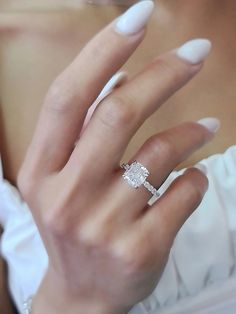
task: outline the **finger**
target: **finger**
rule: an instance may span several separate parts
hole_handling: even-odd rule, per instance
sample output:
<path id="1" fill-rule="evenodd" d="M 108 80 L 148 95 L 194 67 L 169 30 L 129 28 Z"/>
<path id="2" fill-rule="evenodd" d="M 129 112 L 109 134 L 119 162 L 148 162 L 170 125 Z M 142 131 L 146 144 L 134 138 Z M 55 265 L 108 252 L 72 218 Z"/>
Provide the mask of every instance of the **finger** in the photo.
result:
<path id="1" fill-rule="evenodd" d="M 49 91 L 42 109 L 34 137 L 25 160 L 27 165 L 27 169 L 31 168 L 40 175 L 43 172 L 52 172 L 58 170 L 66 163 L 81 129 L 88 109 L 100 92 L 102 88 L 109 79 L 127 60 L 143 39 L 145 32 L 145 26 L 153 10 L 153 2 L 149 0 L 145 0 L 135 5 L 123 15 L 109 25 L 92 39 L 84 48 L 74 61 L 53 83 Z M 38 164 L 42 165 L 39 170 Z"/>
<path id="2" fill-rule="evenodd" d="M 171 246 L 172 243 L 177 233 L 187 219 L 200 204 L 208 188 L 208 180 L 205 174 L 207 169 L 202 165 L 197 165 L 198 169 L 196 167 L 190 168 L 182 175 L 175 179 L 168 189 L 163 195 L 153 206 L 148 209 L 141 219 L 144 220 L 142 224 L 147 233 L 152 235 L 154 241 L 159 238 L 164 245 Z"/>
<path id="3" fill-rule="evenodd" d="M 149 116 L 168 98 L 175 92 L 188 82 L 200 69 L 203 61 L 210 49 L 210 43 L 206 40 L 195 40 L 186 44 L 175 52 L 170 52 L 156 59 L 143 71 L 121 87 L 117 89 L 102 102 L 92 118 L 90 124 L 73 153 L 66 168 L 70 173 L 74 173 L 75 165 L 84 163 L 84 156 L 90 156 L 86 160 L 91 167 L 91 160 L 95 160 L 99 166 L 96 170 L 98 176 L 102 176 L 112 171 L 117 167 L 130 139 L 145 120 Z M 179 53 L 188 46 L 198 55 L 199 59 L 194 55 L 194 64 L 187 61 L 187 55 L 184 61 L 183 56 Z"/>
<path id="4" fill-rule="evenodd" d="M 81 136 L 88 124 L 95 110 L 104 98 L 108 96 L 115 88 L 119 87 L 125 83 L 127 81 L 128 77 L 128 73 L 124 71 L 120 71 L 112 77 L 104 87 L 99 95 L 93 104 L 92 104 L 87 113 L 80 135 Z"/>
<path id="5" fill-rule="evenodd" d="M 205 118 L 196 123 L 192 122 L 183 124 L 156 135 L 148 139 L 129 163 L 129 166 L 135 159 L 148 170 L 150 174 L 146 180 L 153 186 L 158 189 L 177 165 L 178 165 L 195 151 L 212 139 L 219 126 L 219 120 L 214 118 Z M 130 185 L 129 180 L 124 180 L 123 174 L 126 174 L 125 170 L 121 169 L 116 173 L 117 181 L 112 194 L 120 208 L 125 208 L 126 216 L 128 218 L 137 217 L 146 205 L 152 194 L 142 185 L 136 189 Z M 129 173 L 127 177 L 131 177 Z"/>

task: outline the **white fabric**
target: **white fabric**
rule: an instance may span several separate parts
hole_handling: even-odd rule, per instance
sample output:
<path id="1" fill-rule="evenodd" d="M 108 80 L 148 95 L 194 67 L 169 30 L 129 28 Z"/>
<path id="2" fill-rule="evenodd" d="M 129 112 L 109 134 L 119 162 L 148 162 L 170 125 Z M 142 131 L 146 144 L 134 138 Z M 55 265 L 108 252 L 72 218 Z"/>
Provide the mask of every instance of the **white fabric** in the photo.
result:
<path id="1" fill-rule="evenodd" d="M 234 314 L 236 310 L 236 282 L 235 271 L 236 259 L 235 255 L 236 249 L 236 146 L 232 146 L 223 155 L 215 155 L 203 161 L 207 168 L 210 182 L 209 189 L 201 205 L 184 225 L 177 236 L 175 241 L 167 264 L 161 280 L 151 296 L 133 308 L 130 314 L 190 314 Z M 8 263 L 9 271 L 9 284 L 11 293 L 19 311 L 21 314 L 23 300 L 36 292 L 47 266 L 48 258 L 42 242 L 27 205 L 21 199 L 17 189 L 4 179 L 0 168 L 0 222 L 4 229 L 1 241 L 1 253 Z M 162 188 L 163 192 L 178 173 L 174 172 L 168 179 Z"/>

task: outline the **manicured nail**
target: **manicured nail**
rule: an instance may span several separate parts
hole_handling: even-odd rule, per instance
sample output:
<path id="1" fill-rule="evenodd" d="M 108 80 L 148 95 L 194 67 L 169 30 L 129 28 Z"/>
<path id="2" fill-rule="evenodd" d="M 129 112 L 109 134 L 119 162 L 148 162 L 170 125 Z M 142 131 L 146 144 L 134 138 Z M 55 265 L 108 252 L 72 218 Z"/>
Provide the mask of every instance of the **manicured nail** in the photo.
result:
<path id="1" fill-rule="evenodd" d="M 94 112 L 97 107 L 105 97 L 106 97 L 112 92 L 115 87 L 124 83 L 128 76 L 128 72 L 124 71 L 119 71 L 113 76 L 111 78 L 104 87 L 101 92 L 93 103 L 90 107 L 86 116 L 83 127 L 81 133 L 82 134 L 83 133 L 91 118 Z M 76 141 L 75 146 L 77 143 Z"/>
<path id="2" fill-rule="evenodd" d="M 207 171 L 208 173 L 207 168 L 204 164 L 197 163 L 194 167 L 195 168 L 196 168 L 206 175 L 207 175 Z"/>
<path id="3" fill-rule="evenodd" d="M 106 84 L 103 88 L 101 92 L 97 98 L 94 103 L 98 104 L 99 103 L 109 94 L 110 94 L 115 87 L 119 85 L 122 85 L 125 80 L 126 80 L 128 76 L 128 72 L 124 71 L 120 71 L 113 76 L 111 78 Z M 92 107 L 94 105 L 93 103 Z"/>
<path id="4" fill-rule="evenodd" d="M 125 71 L 119 71 L 111 77 L 111 79 L 107 82 L 99 96 L 106 94 L 110 91 L 115 87 L 125 81 L 128 75 L 129 74 Z"/>
<path id="5" fill-rule="evenodd" d="M 192 64 L 197 64 L 203 61 L 208 55 L 210 51 L 212 46 L 210 41 L 206 39 L 195 39 L 190 41 L 189 41 L 177 49 L 176 53 L 178 57 Z"/>
<path id="6" fill-rule="evenodd" d="M 139 32 L 140 31 L 144 28 L 148 21 L 154 9 L 154 2 L 151 0 L 146 0 L 137 3 L 132 6 L 122 15 L 121 16 L 116 23 L 115 28 L 115 30 L 119 33 L 126 35 L 132 35 Z"/>
<path id="7" fill-rule="evenodd" d="M 196 122 L 200 124 L 209 130 L 210 132 L 215 133 L 219 130 L 220 126 L 220 120 L 216 118 L 208 117 L 209 118 L 204 118 Z"/>

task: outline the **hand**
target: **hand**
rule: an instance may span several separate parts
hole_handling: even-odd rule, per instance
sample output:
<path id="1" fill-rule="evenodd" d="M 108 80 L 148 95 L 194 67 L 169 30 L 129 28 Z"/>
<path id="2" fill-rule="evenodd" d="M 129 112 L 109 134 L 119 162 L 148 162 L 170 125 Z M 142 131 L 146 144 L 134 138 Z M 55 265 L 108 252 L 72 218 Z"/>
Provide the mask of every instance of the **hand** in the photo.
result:
<path id="1" fill-rule="evenodd" d="M 123 171 L 120 167 L 121 158 L 132 136 L 143 123 L 164 101 L 185 84 L 201 69 L 203 60 L 209 51 L 209 42 L 205 40 L 192 41 L 178 49 L 165 54 L 155 59 L 141 72 L 108 95 L 96 109 L 91 119 L 76 145 L 74 145 L 82 129 L 87 111 L 109 78 L 123 65 L 143 39 L 145 32 L 144 26 L 152 10 L 151 1 L 138 4 L 119 20 L 112 23 L 90 41 L 75 60 L 55 81 L 50 88 L 43 105 L 37 128 L 18 177 L 18 187 L 31 209 L 49 256 L 49 267 L 32 307 L 35 313 L 110 313 L 125 313 L 135 304 L 149 295 L 158 282 L 168 257 L 169 251 L 177 232 L 184 222 L 199 204 L 207 188 L 207 179 L 203 173 L 196 168 L 191 168 L 176 180 L 155 204 L 148 208 L 149 191 L 142 187 L 136 190 L 130 187 L 122 177 Z M 191 153 L 213 138 L 219 122 L 214 118 L 203 120 L 199 123 L 193 122 L 186 123 L 149 138 L 131 160 L 137 160 L 147 167 L 151 174 L 148 179 L 154 186 L 159 187 L 175 167 Z M 136 21 L 133 14 L 140 17 Z"/>

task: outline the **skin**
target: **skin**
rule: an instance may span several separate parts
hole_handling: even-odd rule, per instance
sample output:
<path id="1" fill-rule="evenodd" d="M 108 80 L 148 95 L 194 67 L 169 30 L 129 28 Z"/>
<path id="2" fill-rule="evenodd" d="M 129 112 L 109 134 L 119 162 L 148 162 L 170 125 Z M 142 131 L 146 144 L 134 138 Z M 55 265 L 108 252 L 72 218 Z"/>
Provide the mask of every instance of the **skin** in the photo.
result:
<path id="1" fill-rule="evenodd" d="M 215 115 L 223 118 L 224 130 L 216 141 L 204 151 L 192 157 L 187 163 L 193 162 L 197 159 L 217 151 L 223 151 L 225 147 L 234 144 L 233 121 L 232 117 L 236 113 L 233 104 L 233 92 L 227 93 L 229 77 L 233 83 L 234 47 L 234 41 L 230 42 L 231 34 L 233 37 L 233 24 L 232 10 L 226 1 L 227 26 L 223 30 L 219 27 L 223 22 L 217 16 L 217 9 L 214 13 L 214 29 L 209 28 L 210 13 L 216 6 L 211 1 L 208 19 L 203 20 L 199 30 L 199 16 L 202 17 L 202 6 L 190 7 L 184 2 L 185 11 L 177 10 L 181 1 L 176 2 L 176 7 L 172 7 L 171 1 L 165 3 L 160 3 L 159 11 L 155 12 L 148 35 L 140 49 L 127 64 L 130 73 L 136 72 L 142 68 L 144 63 L 160 53 L 178 45 L 187 39 L 198 36 L 204 31 L 203 37 L 210 37 L 215 42 L 216 48 L 209 61 L 199 76 L 179 93 L 166 103 L 164 107 L 150 118 L 131 143 L 125 156 L 125 161 L 135 153 L 143 141 L 159 130 L 186 120 L 196 120 L 201 117 L 209 115 Z M 2 118 L 6 125 L 3 131 L 1 152 L 3 156 L 5 175 L 11 182 L 16 183 L 18 173 L 33 133 L 43 98 L 52 80 L 70 62 L 90 36 L 120 12 L 119 8 L 103 8 L 100 20 L 94 18 L 86 34 L 81 35 L 79 24 L 76 31 L 72 32 L 71 38 L 60 36 L 48 29 L 47 24 L 53 18 L 62 33 L 75 28 L 75 23 L 85 23 L 87 15 L 83 14 L 79 11 L 75 14 L 50 15 L 42 14 L 39 20 L 28 17 L 25 26 L 25 30 L 34 25 L 32 33 L 22 38 L 16 36 L 22 21 L 17 14 L 12 20 L 16 23 L 13 27 L 4 32 L 2 45 L 7 44 L 7 50 L 3 48 L 3 60 L 7 67 L 7 73 L 11 73 L 11 62 L 7 62 L 19 47 L 19 41 L 24 41 L 32 51 L 33 56 L 37 50 L 38 62 L 34 59 L 34 64 L 40 64 L 33 72 L 27 74 L 36 80 L 34 76 L 35 70 L 41 79 L 37 79 L 38 88 L 35 92 L 36 81 L 24 79 L 25 72 L 23 70 L 20 82 L 18 77 L 2 77 L 1 91 L 2 99 Z M 31 167 L 23 168 L 30 179 L 22 178 L 22 192 L 28 200 L 29 195 L 36 195 L 35 189 L 39 190 L 40 180 L 33 184 L 32 179 L 32 173 L 42 170 L 42 162 L 40 169 L 38 161 L 43 157 L 39 155 L 28 157 Z M 43 291 L 48 291 L 51 283 L 55 281 L 55 267 L 52 266 L 43 284 Z M 219 31 L 224 32 L 231 45 L 231 49 L 221 49 L 221 43 L 219 43 Z M 27 67 L 28 57 L 25 51 L 28 47 L 24 45 L 21 52 L 21 59 L 18 66 Z M 227 60 L 217 76 L 212 73 L 219 61 L 219 55 L 222 60 Z M 178 228 L 176 225 L 167 238 L 167 251 Z M 121 312 L 126 310 L 129 306 L 130 299 L 125 305 L 113 307 L 114 312 Z M 38 298 L 39 309 L 44 306 L 45 295 L 41 293 Z M 97 13 L 97 8 L 84 8 L 90 16 Z M 43 68 L 41 64 L 46 64 L 51 50 L 55 64 L 50 62 Z M 222 98 L 228 105 L 227 110 L 229 114 L 225 115 L 222 109 Z M 195 170 L 189 177 L 202 180 L 202 176 Z M 104 305 L 96 295 L 93 304 L 101 306 L 102 312 Z M 161 255 L 163 259 L 158 268 L 160 274 L 167 253 Z M 167 16 L 173 22 L 168 24 L 162 20 L 161 16 Z M 41 204 L 35 204 L 29 200 L 32 208 L 38 208 L 45 207 Z M 80 304 L 88 305 L 85 297 L 79 297 Z M 45 223 L 41 222 L 42 218 L 38 218 L 41 230 L 45 229 Z M 55 50 L 58 45 L 63 47 L 55 58 Z M 180 224 L 189 216 L 185 212 L 180 220 Z M 18 119 L 17 124 L 12 118 L 13 109 Z M 54 234 L 47 235 L 47 231 L 43 231 L 46 238 L 54 238 Z M 211 79 L 212 85 L 207 87 L 205 81 Z M 68 287 L 68 282 L 62 282 L 59 286 Z M 69 298 L 62 289 L 61 293 L 65 299 Z M 195 141 L 190 141 L 197 148 L 197 135 Z M 195 124 L 184 126 L 190 128 L 196 128 Z M 76 157 L 72 168 L 73 170 L 78 161 Z M 171 163 L 173 168 L 181 161 L 181 157 L 176 164 Z M 16 91 L 12 94 L 12 86 L 16 86 Z M 26 181 L 31 183 L 30 187 L 26 187 Z M 42 187 L 44 197 L 47 189 Z M 194 19 L 185 19 L 190 14 Z M 146 256 L 146 260 L 152 260 L 151 256 Z M 176 29 L 176 34 L 172 34 L 172 29 Z M 152 38 L 157 38 L 154 46 Z M 174 107 L 176 114 L 171 115 Z M 198 185 L 203 187 L 203 180 Z M 181 26 L 186 25 L 185 32 Z M 58 167 L 64 163 L 60 160 Z M 137 60 L 141 61 L 137 68 Z M 33 107 L 31 99 L 35 99 Z M 46 47 L 48 53 L 43 53 Z M 52 185 L 60 184 L 55 181 Z M 65 40 L 68 44 L 65 49 Z M 195 200 L 196 205 L 200 199 Z M 43 18 L 46 23 L 41 23 Z M 18 81 L 18 86 L 13 82 Z M 125 300 L 123 295 L 120 300 Z M 136 272 L 133 278 L 137 278 Z M 79 304 L 75 303 L 74 308 Z M 177 20 L 181 19 L 181 24 Z M 141 80 L 143 85 L 145 80 Z M 109 312 L 111 308 L 105 310 Z M 194 207 L 192 203 L 190 208 Z"/>
<path id="2" fill-rule="evenodd" d="M 2 122 L 1 133 L 1 149 L 6 178 L 16 185 L 16 178 L 34 131 L 40 109 L 47 90 L 53 80 L 73 59 L 89 38 L 124 10 L 120 7 L 94 6 L 84 5 L 77 11 L 60 13 L 55 11 L 39 13 L 1 14 L 2 31 L 1 36 L 1 61 L 5 69 L 0 78 L 1 94 Z M 151 135 L 170 126 L 186 121 L 196 120 L 209 115 L 219 117 L 222 123 L 221 132 L 211 144 L 196 153 L 181 166 L 190 165 L 214 153 L 223 152 L 226 148 L 235 143 L 234 134 L 234 118 L 236 114 L 236 106 L 234 105 L 235 93 L 232 87 L 235 81 L 235 62 L 236 44 L 234 39 L 235 19 L 235 1 L 224 1 L 224 15 L 221 14 L 221 5 L 215 1 L 207 1 L 207 11 L 205 1 L 159 1 L 150 24 L 147 36 L 142 44 L 125 66 L 131 76 L 139 70 L 155 56 L 178 46 L 190 38 L 201 37 L 211 38 L 213 45 L 213 50 L 203 71 L 184 89 L 169 100 L 162 109 L 151 117 L 139 131 L 130 144 L 124 158 L 126 162 L 145 140 Z M 224 65 L 219 67 L 219 60 Z M 21 80 L 16 73 L 21 73 Z M 90 19 L 94 23 L 87 23 Z M 220 42 L 224 37 L 224 44 Z M 14 93 L 11 92 L 14 85 Z"/>
<path id="3" fill-rule="evenodd" d="M 123 153 L 131 138 L 146 118 L 159 108 L 166 99 L 183 86 L 202 69 L 202 63 L 193 65 L 178 58 L 174 52 L 169 52 L 157 58 L 131 80 L 117 89 L 102 101 L 74 148 L 74 144 L 82 128 L 87 109 L 92 103 L 107 80 L 130 56 L 139 44 L 145 34 L 145 29 L 132 36 L 124 36 L 114 32 L 113 22 L 90 41 L 73 62 L 55 80 L 47 93 L 35 132 L 17 179 L 18 187 L 31 209 L 39 229 L 49 256 L 49 266 L 42 284 L 34 300 L 33 313 L 41 313 L 45 311 L 52 313 L 127 313 L 137 303 L 150 294 L 159 280 L 175 235 L 186 219 L 199 204 L 208 186 L 207 178 L 196 168 L 191 169 L 173 183 L 163 196 L 150 208 L 145 207 L 150 195 L 144 188 L 138 193 L 129 187 L 122 178 L 123 171 L 119 166 Z M 194 151 L 212 139 L 214 134 L 198 123 L 189 122 L 163 132 L 148 139 L 133 158 L 148 166 L 152 174 L 159 170 L 159 177 L 149 176 L 155 186 L 160 186 L 173 168 Z M 59 287 L 55 293 L 52 289 L 53 285 Z M 143 95 L 137 94 L 142 85 Z M 99 54 L 93 55 L 100 48 Z"/>

